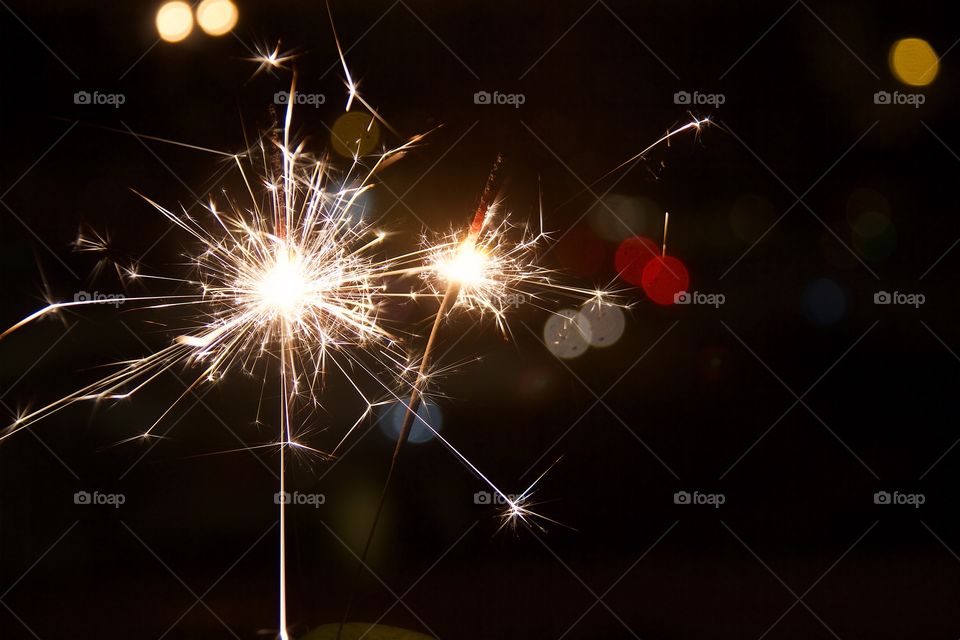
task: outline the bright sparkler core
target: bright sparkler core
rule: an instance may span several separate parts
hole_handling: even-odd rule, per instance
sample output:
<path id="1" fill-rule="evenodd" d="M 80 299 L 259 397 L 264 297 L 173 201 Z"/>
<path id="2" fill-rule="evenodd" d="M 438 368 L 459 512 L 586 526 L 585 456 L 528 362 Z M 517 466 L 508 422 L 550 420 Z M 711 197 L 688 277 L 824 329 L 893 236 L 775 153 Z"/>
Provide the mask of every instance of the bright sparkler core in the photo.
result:
<path id="1" fill-rule="evenodd" d="M 447 256 L 440 259 L 437 268 L 442 277 L 449 283 L 455 283 L 466 289 L 472 289 L 482 286 L 489 281 L 489 274 L 490 262 L 488 254 L 472 242 L 466 240 Z"/>
<path id="2" fill-rule="evenodd" d="M 276 254 L 273 264 L 268 266 L 255 286 L 256 303 L 260 311 L 276 317 L 281 316 L 289 321 L 296 321 L 302 316 L 306 307 L 311 304 L 311 299 L 322 295 L 317 282 L 310 280 L 305 268 L 301 255 L 293 249 L 281 248 Z"/>
<path id="3" fill-rule="evenodd" d="M 609 296 L 606 292 L 581 289 L 553 282 L 552 272 L 537 263 L 538 248 L 548 240 L 542 229 L 535 231 L 528 226 L 518 226 L 511 224 L 505 215 L 497 219 L 495 211 L 490 211 L 477 230 L 471 229 L 465 237 L 459 232 L 454 231 L 438 238 L 423 238 L 428 268 L 423 275 L 428 288 L 439 298 L 451 287 L 457 287 L 456 307 L 491 315 L 497 325 L 505 335 L 509 333 L 506 318 L 509 311 L 527 302 L 536 304 L 542 294 L 549 292 L 562 296 L 590 299 Z"/>

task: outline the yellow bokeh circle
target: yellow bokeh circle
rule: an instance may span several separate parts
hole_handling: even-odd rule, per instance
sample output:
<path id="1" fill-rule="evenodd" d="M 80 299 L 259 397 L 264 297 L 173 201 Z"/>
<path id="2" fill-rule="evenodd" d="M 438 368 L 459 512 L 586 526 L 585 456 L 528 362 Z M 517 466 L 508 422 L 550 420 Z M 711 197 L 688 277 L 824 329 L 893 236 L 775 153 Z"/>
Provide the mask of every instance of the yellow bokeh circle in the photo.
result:
<path id="1" fill-rule="evenodd" d="M 193 27 L 193 17 L 191 6 L 186 2 L 178 0 L 169 2 L 161 6 L 156 15 L 156 27 L 160 37 L 167 42 L 180 42 L 189 35 Z"/>
<path id="2" fill-rule="evenodd" d="M 370 114 L 354 111 L 345 113 L 336 120 L 331 131 L 331 146 L 336 153 L 344 157 L 350 158 L 367 155 L 375 149 L 380 139 L 379 123 Z"/>
<path id="3" fill-rule="evenodd" d="M 939 59 L 932 47 L 927 41 L 919 38 L 904 38 L 894 43 L 891 48 L 889 58 L 890 69 L 896 78 L 907 85 L 916 86 L 926 86 L 933 82 L 939 72 Z"/>
<path id="4" fill-rule="evenodd" d="M 230 32 L 238 22 L 238 10 L 235 4 L 230 0 L 204 0 L 197 6 L 196 13 L 197 23 L 204 32 L 212 36 L 220 36 Z"/>

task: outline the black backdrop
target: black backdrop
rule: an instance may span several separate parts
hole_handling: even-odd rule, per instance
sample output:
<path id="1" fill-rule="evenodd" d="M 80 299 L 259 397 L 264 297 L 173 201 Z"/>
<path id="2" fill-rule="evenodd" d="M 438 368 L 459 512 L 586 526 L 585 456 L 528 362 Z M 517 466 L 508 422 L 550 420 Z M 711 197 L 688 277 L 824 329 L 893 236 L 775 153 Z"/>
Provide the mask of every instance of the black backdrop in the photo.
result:
<path id="1" fill-rule="evenodd" d="M 663 208 L 671 212 L 670 252 L 687 262 L 694 289 L 725 294 L 725 305 L 657 307 L 635 291 L 625 334 L 617 345 L 562 364 L 537 337 L 548 314 L 524 307 L 513 316 L 513 341 L 461 318 L 450 333 L 472 332 L 445 356 L 459 367 L 444 380 L 444 434 L 507 491 L 519 491 L 554 459 L 563 458 L 539 486 L 540 511 L 567 526 L 497 534 L 496 510 L 472 500 L 483 487 L 437 442 L 409 447 L 370 565 L 381 581 L 366 574 L 351 618 L 416 629 L 443 638 L 735 638 L 950 638 L 960 633 L 960 525 L 955 514 L 957 411 L 953 395 L 960 366 L 955 289 L 960 231 L 954 185 L 958 159 L 956 28 L 942 15 L 945 3 L 861 2 L 399 2 L 334 3 L 336 25 L 364 94 L 403 135 L 435 129 L 418 149 L 386 173 L 369 206 L 387 216 L 398 246 L 415 242 L 423 223 L 442 230 L 466 218 L 496 153 L 506 155 L 505 204 L 523 219 L 535 214 L 540 185 L 548 229 L 575 231 L 543 259 L 584 287 L 614 279 L 613 243 L 598 241 L 590 225 L 597 200 L 582 188 L 688 117 L 674 92 L 721 93 L 724 104 L 694 108 L 719 124 L 653 152 L 646 163 L 596 184 L 595 191 L 656 204 L 644 232 L 655 235 Z M 3 51 L 0 188 L 1 324 L 6 327 L 41 306 L 45 281 L 55 299 L 70 299 L 78 290 L 121 291 L 109 271 L 91 284 L 86 278 L 97 258 L 69 251 L 80 225 L 109 231 L 115 248 L 156 271 L 177 270 L 190 243 L 130 189 L 172 208 L 203 196 L 222 162 L 215 156 L 127 135 L 128 130 L 231 152 L 271 120 L 267 108 L 290 74 L 254 76 L 248 49 L 258 42 L 295 49 L 300 88 L 326 95 L 326 104 L 297 111 L 297 129 L 318 152 L 343 106 L 342 76 L 323 4 L 242 1 L 235 35 L 212 39 L 196 32 L 180 45 L 154 44 L 154 3 L 6 2 L 0 8 Z M 0 627 L 3 637 L 254 637 L 276 626 L 275 452 L 212 454 L 270 440 L 273 426 L 252 424 L 259 385 L 234 375 L 164 422 L 165 440 L 114 445 L 146 428 L 183 389 L 173 375 L 120 406 L 75 406 L 0 444 Z M 290 509 L 290 621 L 295 634 L 340 618 L 349 596 L 354 560 L 392 445 L 368 422 L 369 434 L 335 464 L 305 460 L 292 465 L 292 487 L 326 495 L 323 507 Z M 95 366 L 162 347 L 171 336 L 147 316 L 106 307 L 34 325 L 0 342 L 4 413 L 50 400 L 96 375 Z M 874 92 L 901 90 L 886 64 L 890 43 L 906 35 L 924 37 L 945 58 L 921 108 L 875 104 Z M 857 259 L 850 215 L 879 193 L 896 231 L 895 247 L 882 261 Z M 310 444 L 330 448 L 355 409 L 342 382 L 332 380 Z M 74 505 L 73 493 L 86 490 L 125 495 L 121 508 Z M 75 105 L 73 93 L 94 90 L 125 95 L 122 107 Z M 922 307 L 873 305 L 878 290 L 924 294 Z M 473 104 L 475 91 L 523 93 L 521 107 Z M 674 504 L 677 491 L 724 494 L 721 508 Z M 921 507 L 874 504 L 878 491 L 924 495 Z M 837 306 L 822 292 L 841 291 L 840 317 L 826 326 L 814 320 Z M 581 257 L 596 245 L 603 259 L 580 276 Z"/>

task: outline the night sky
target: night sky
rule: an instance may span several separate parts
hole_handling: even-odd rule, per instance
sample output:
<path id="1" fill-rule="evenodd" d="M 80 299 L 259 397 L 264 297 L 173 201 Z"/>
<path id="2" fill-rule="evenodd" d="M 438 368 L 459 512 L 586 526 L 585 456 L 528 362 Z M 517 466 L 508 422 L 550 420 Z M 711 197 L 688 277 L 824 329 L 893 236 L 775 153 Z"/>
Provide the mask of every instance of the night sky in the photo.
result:
<path id="1" fill-rule="evenodd" d="M 357 562 L 393 450 L 383 411 L 364 421 L 335 462 L 303 456 L 288 465 L 291 489 L 325 496 L 323 505 L 288 508 L 288 619 L 293 638 L 341 619 L 356 584 L 350 619 L 400 627 L 442 639 L 955 638 L 960 635 L 960 531 L 955 488 L 960 465 L 958 283 L 960 230 L 955 187 L 960 160 L 958 32 L 939 2 L 484 2 L 363 0 L 330 6 L 359 91 L 400 135 L 380 127 L 377 150 L 429 131 L 422 144 L 380 175 L 364 206 L 391 234 L 386 253 L 416 249 L 423 232 L 446 232 L 466 224 L 497 154 L 504 156 L 499 196 L 516 221 L 538 220 L 541 193 L 544 225 L 555 240 L 539 261 L 572 286 L 620 288 L 630 306 L 620 340 L 562 360 L 543 344 L 550 311 L 522 303 L 509 317 L 509 340 L 487 319 L 457 313 L 441 335 L 437 402 L 444 436 L 504 491 L 518 494 L 556 461 L 537 486 L 535 510 L 553 521 L 499 532 L 498 508 L 475 494 L 487 488 L 435 439 L 406 446 L 366 570 L 356 582 Z M 72 251 L 79 229 L 110 235 L 109 258 L 147 273 L 188 275 L 195 244 L 138 195 L 203 216 L 196 199 L 245 188 L 224 157 L 161 140 L 235 153 L 272 124 L 276 92 L 289 89 L 293 68 L 300 91 L 320 98 L 296 108 L 294 131 L 310 151 L 348 165 L 330 142 L 346 104 L 345 78 L 323 2 L 235 0 L 240 19 L 230 34 L 212 38 L 197 28 L 178 44 L 159 41 L 154 20 L 161 2 L 0 0 L 5 65 L 0 83 L 0 230 L 1 328 L 7 328 L 52 300 L 72 300 L 80 293 L 143 295 L 154 287 L 122 283 L 110 265 L 92 277 L 101 255 Z M 159 425 L 162 440 L 135 440 L 183 391 L 195 370 L 177 367 L 128 401 L 71 406 L 0 443 L 0 638 L 268 638 L 277 632 L 277 448 L 245 449 L 277 438 L 273 412 L 254 422 L 260 400 L 275 407 L 278 387 L 236 372 L 184 399 Z M 120 304 L 65 312 L 0 339 L 0 409 L 8 421 L 104 376 L 103 365 L 160 350 L 189 322 L 179 310 L 137 311 Z M 670 212 L 668 253 L 687 265 L 690 291 L 723 304 L 655 304 L 644 290 L 619 277 L 614 257 L 621 241 L 635 234 L 660 243 L 664 211 Z M 331 374 L 320 410 L 303 413 L 309 446 L 329 451 L 362 409 L 347 382 Z M 922 38 L 940 58 L 937 76 L 916 87 L 897 77 L 889 52 L 901 38 Z M 406 346 L 421 351 L 435 305 L 427 301 L 387 309 L 388 318 L 418 335 Z M 608 174 L 669 130 L 706 116 L 713 122 Z M 256 74 L 255 50 L 297 53 L 286 70 Z M 124 496 L 120 506 L 74 503 L 77 492 Z M 122 97 L 122 104 L 83 104 L 82 93 Z M 546 297 L 553 311 L 578 305 Z"/>

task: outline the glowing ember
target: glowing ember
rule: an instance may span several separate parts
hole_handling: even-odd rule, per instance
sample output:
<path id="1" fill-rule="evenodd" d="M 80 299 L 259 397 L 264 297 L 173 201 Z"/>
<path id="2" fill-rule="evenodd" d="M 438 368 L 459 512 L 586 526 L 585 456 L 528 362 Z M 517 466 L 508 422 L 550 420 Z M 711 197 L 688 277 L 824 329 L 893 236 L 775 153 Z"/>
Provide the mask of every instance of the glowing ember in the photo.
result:
<path id="1" fill-rule="evenodd" d="M 489 280 L 488 272 L 490 265 L 488 257 L 482 250 L 478 249 L 471 243 L 465 242 L 445 258 L 441 258 L 437 265 L 437 270 L 443 278 L 450 282 L 455 282 L 465 289 L 476 289 Z"/>
<path id="2" fill-rule="evenodd" d="M 312 304 L 312 295 L 319 295 L 319 291 L 314 292 L 310 289 L 318 289 L 317 283 L 310 280 L 304 268 L 303 262 L 298 253 L 282 248 L 277 254 L 274 264 L 267 269 L 256 284 L 255 299 L 260 310 L 282 316 L 288 320 L 298 320 L 307 304 Z"/>

